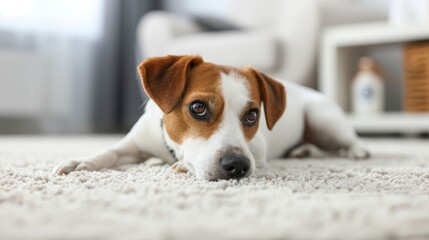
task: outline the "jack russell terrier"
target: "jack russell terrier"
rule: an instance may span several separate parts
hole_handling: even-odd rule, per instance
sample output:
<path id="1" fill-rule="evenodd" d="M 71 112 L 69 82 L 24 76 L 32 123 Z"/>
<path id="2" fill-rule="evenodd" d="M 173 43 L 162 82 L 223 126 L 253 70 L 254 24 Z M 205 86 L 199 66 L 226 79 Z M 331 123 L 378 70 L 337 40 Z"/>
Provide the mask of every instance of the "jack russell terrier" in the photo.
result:
<path id="1" fill-rule="evenodd" d="M 311 157 L 338 156 L 358 159 L 369 158 L 369 153 L 360 143 L 355 132 L 338 106 L 318 92 L 290 82 L 279 82 L 251 68 L 239 69 L 206 62 L 199 56 L 167 56 L 148 59 L 139 65 L 138 69 L 144 88 L 150 99 L 146 105 L 145 112 L 132 129 L 119 143 L 111 148 L 86 158 L 67 161 L 57 166 L 53 171 L 57 174 L 66 174 L 72 171 L 87 170 L 99 170 L 103 168 L 109 168 L 128 163 L 139 163 L 151 157 L 158 157 L 171 164 L 175 172 L 190 172 L 200 179 L 212 180 L 227 179 L 238 179 L 252 175 L 256 169 L 267 167 L 267 159 L 283 157 L 287 154 L 292 157 Z"/>

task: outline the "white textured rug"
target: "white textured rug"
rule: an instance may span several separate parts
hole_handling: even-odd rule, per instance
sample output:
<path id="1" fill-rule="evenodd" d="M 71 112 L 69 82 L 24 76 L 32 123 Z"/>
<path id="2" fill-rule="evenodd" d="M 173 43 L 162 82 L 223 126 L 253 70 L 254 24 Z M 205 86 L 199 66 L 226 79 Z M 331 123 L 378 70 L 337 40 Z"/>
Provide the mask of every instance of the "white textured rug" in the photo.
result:
<path id="1" fill-rule="evenodd" d="M 177 175 L 171 172 L 168 166 L 152 164 L 128 165 L 115 170 L 107 170 L 100 172 L 75 172 L 66 176 L 55 176 L 50 173 L 54 165 L 65 159 L 87 155 L 107 147 L 120 138 L 115 136 L 93 137 L 33 137 L 0 137 L 0 239 L 251 239 L 401 239 L 420 238 L 429 240 L 429 142 L 413 140 L 366 140 L 376 156 L 368 161 L 356 161 L 341 159 L 285 160 L 272 162 L 273 170 L 262 175 L 240 181 L 225 181 L 213 182 L 199 181 L 186 174 Z"/>

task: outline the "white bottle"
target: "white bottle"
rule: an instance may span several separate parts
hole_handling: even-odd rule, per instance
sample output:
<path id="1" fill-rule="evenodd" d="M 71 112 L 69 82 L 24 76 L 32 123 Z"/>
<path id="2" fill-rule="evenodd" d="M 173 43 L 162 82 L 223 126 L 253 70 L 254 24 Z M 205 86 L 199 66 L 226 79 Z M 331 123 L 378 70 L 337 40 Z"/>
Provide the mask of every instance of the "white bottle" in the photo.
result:
<path id="1" fill-rule="evenodd" d="M 365 57 L 360 60 L 359 65 L 359 70 L 356 76 L 353 81 L 352 86 L 352 109 L 355 115 L 373 115 L 380 114 L 384 109 L 384 83 L 380 73 L 377 66 L 373 60 L 369 58 Z"/>

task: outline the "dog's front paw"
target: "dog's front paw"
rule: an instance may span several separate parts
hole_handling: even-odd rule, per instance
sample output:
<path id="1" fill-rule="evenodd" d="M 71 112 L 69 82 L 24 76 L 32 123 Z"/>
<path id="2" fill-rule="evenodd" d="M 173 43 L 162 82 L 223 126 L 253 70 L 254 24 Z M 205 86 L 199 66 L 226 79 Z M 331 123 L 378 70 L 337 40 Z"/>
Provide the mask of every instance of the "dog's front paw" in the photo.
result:
<path id="1" fill-rule="evenodd" d="M 366 159 L 370 158 L 370 152 L 363 146 L 359 144 L 358 144 L 346 149 L 342 149 L 339 151 L 339 155 L 342 157 L 351 158 L 358 160 L 359 159 Z"/>
<path id="2" fill-rule="evenodd" d="M 94 164 L 92 164 L 90 160 L 67 160 L 58 165 L 53 169 L 53 173 L 59 175 L 67 174 L 73 171 L 77 171 L 86 170 L 90 171 L 92 170 L 96 170 Z"/>
<path id="3" fill-rule="evenodd" d="M 53 169 L 53 173 L 59 175 L 67 174 L 73 171 L 75 171 L 77 166 L 81 163 L 80 161 L 72 160 L 68 160 L 59 164 Z"/>
<path id="4" fill-rule="evenodd" d="M 187 173 L 188 171 L 188 169 L 183 162 L 179 161 L 175 163 L 171 166 L 171 167 L 174 172 L 177 173 Z"/>
<path id="5" fill-rule="evenodd" d="M 322 158 L 327 156 L 327 155 L 324 151 L 320 149 L 316 146 L 312 144 L 308 143 L 301 145 L 292 150 L 289 154 L 289 157 L 294 158 Z"/>

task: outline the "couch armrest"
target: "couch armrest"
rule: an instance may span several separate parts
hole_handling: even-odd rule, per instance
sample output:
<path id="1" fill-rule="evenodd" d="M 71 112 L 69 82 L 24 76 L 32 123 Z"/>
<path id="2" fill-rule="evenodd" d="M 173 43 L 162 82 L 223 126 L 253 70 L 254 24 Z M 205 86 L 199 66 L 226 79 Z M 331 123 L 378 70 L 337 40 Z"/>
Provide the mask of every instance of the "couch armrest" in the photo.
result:
<path id="1" fill-rule="evenodd" d="M 145 15 L 140 21 L 137 27 L 137 44 L 144 58 L 163 55 L 167 54 L 166 49 L 168 44 L 176 38 L 185 35 L 203 31 L 201 28 L 191 17 L 162 11 L 154 11 Z"/>
<path id="2" fill-rule="evenodd" d="M 274 36 L 262 32 L 244 31 L 224 31 L 222 32 L 208 32 L 192 34 L 179 37 L 169 43 L 167 48 L 169 54 L 197 54 L 202 56 L 205 60 L 219 64 L 229 65 L 239 67 L 251 66 L 263 71 L 267 71 L 275 68 L 277 59 L 276 48 L 276 42 Z"/>

